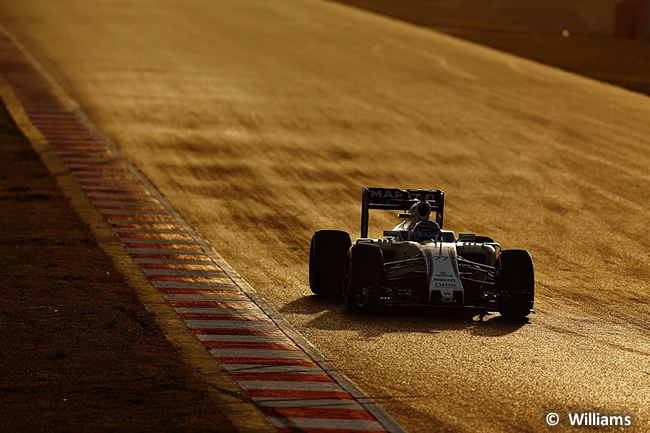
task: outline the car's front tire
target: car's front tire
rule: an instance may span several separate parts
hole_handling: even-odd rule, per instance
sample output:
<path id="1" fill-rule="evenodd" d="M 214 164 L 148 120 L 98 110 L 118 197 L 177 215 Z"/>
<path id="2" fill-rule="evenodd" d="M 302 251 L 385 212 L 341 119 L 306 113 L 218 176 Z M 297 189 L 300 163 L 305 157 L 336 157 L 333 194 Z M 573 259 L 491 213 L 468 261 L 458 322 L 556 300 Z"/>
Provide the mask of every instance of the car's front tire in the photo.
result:
<path id="1" fill-rule="evenodd" d="M 314 294 L 319 296 L 336 298 L 340 297 L 343 284 L 343 273 L 347 253 L 351 245 L 351 240 L 349 234 L 343 231 L 331 230 L 322 230 L 314 233 L 311 240 L 310 247 L 309 272 L 309 282 L 311 290 Z"/>
<path id="2" fill-rule="evenodd" d="M 343 292 L 343 297 L 344 303 L 347 309 L 354 311 L 370 312 L 375 309 L 376 305 L 370 293 L 373 288 L 379 288 L 384 284 L 385 278 L 385 274 L 383 268 L 383 254 L 381 250 L 378 246 L 371 244 L 358 244 L 351 247 L 348 253 L 344 275 L 345 284 Z"/>
<path id="3" fill-rule="evenodd" d="M 505 250 L 500 254 L 496 264 L 497 272 L 497 286 L 500 292 L 501 297 L 499 311 L 502 316 L 509 319 L 523 319 L 531 313 L 534 302 L 534 270 L 531 256 L 527 250 Z"/>

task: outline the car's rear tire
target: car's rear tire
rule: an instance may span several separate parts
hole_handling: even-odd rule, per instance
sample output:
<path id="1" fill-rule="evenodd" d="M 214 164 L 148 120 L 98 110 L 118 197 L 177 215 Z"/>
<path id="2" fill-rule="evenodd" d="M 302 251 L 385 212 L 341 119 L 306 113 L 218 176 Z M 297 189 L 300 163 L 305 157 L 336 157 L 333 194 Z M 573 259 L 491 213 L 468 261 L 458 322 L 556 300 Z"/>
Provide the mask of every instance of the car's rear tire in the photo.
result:
<path id="1" fill-rule="evenodd" d="M 475 242 L 480 243 L 494 243 L 494 239 L 491 237 L 490 236 L 476 235 L 475 238 Z"/>
<path id="2" fill-rule="evenodd" d="M 353 246 L 348 252 L 345 270 L 345 286 L 343 292 L 343 298 L 346 308 L 353 311 L 370 312 L 376 308 L 376 303 L 371 294 L 371 290 L 379 288 L 384 284 L 385 278 L 383 267 L 383 254 L 381 250 L 378 246 L 371 244 L 358 244 Z"/>
<path id="3" fill-rule="evenodd" d="M 311 290 L 314 294 L 319 296 L 336 298 L 340 297 L 343 285 L 343 273 L 347 253 L 351 245 L 351 240 L 349 234 L 343 231 L 329 230 L 316 231 L 311 239 L 310 248 L 309 271 L 309 282 Z"/>
<path id="4" fill-rule="evenodd" d="M 531 313 L 534 302 L 534 270 L 531 256 L 527 250 L 506 250 L 501 252 L 496 264 L 497 272 L 497 283 L 501 296 L 499 312 L 503 317 L 510 319 L 523 319 Z"/>

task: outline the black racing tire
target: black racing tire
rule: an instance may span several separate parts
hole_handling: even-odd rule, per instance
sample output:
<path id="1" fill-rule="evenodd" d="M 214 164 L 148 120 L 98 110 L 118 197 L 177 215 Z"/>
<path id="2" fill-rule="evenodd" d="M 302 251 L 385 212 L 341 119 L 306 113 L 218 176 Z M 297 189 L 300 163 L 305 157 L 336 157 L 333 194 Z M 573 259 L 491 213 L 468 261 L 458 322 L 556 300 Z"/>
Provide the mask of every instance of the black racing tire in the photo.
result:
<path id="1" fill-rule="evenodd" d="M 501 296 L 499 312 L 504 318 L 521 320 L 525 318 L 531 313 L 534 303 L 534 289 L 535 283 L 533 262 L 530 253 L 525 250 L 506 250 L 501 252 L 496 264 L 497 272 L 497 283 Z"/>
<path id="2" fill-rule="evenodd" d="M 348 253 L 344 274 L 345 284 L 343 292 L 343 298 L 345 306 L 349 311 L 370 312 L 374 311 L 376 307 L 376 303 L 370 294 L 371 289 L 381 287 L 385 281 L 385 274 L 383 268 L 383 254 L 380 248 L 373 244 L 358 244 L 351 247 Z"/>
<path id="3" fill-rule="evenodd" d="M 343 285 L 343 275 L 346 257 L 348 251 L 351 245 L 351 240 L 349 234 L 343 231 L 329 230 L 322 230 L 314 233 L 311 240 L 310 247 L 309 270 L 309 282 L 311 290 L 315 295 L 326 297 L 337 298 L 341 296 Z"/>
<path id="4" fill-rule="evenodd" d="M 476 235 L 475 238 L 475 242 L 480 243 L 494 243 L 494 239 L 491 237 L 490 236 Z"/>

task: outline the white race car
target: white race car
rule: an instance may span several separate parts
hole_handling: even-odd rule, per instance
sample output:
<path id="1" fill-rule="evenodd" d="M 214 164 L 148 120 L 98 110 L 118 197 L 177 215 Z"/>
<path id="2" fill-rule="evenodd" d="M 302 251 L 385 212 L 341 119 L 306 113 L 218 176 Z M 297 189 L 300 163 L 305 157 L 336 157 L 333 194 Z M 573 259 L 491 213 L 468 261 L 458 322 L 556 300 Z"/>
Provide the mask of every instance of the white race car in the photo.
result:
<path id="1" fill-rule="evenodd" d="M 348 310 L 369 311 L 378 306 L 422 306 L 463 307 L 486 311 L 496 311 L 507 318 L 524 318 L 532 312 L 534 297 L 534 273 L 531 255 L 525 250 L 504 250 L 490 237 L 466 233 L 455 235 L 454 231 L 443 230 L 444 192 L 440 190 L 407 190 L 363 187 L 361 235 L 353 244 L 348 233 L 336 230 L 316 231 L 310 240 L 309 281 L 312 292 L 316 295 L 343 299 Z M 384 231 L 384 239 L 367 238 L 370 209 L 401 210 L 398 216 L 403 221 L 391 230 Z"/>

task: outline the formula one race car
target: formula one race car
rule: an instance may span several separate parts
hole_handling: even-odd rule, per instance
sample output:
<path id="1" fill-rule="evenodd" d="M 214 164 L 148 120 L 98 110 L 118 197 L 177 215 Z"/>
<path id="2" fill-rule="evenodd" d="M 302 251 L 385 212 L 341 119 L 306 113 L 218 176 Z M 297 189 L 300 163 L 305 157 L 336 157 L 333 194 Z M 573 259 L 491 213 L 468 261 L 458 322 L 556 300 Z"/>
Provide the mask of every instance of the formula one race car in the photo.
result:
<path id="1" fill-rule="evenodd" d="M 349 310 L 370 311 L 379 306 L 425 306 L 464 307 L 486 311 L 497 311 L 507 318 L 523 318 L 531 313 L 534 300 L 534 273 L 531 255 L 525 250 L 504 250 L 491 237 L 459 232 L 458 238 L 453 231 L 443 230 L 444 192 L 440 190 L 406 190 L 363 187 L 361 235 L 353 244 L 348 233 L 335 230 L 316 231 L 310 242 L 309 281 L 312 292 L 316 295 L 342 299 Z M 404 220 L 391 230 L 384 231 L 384 239 L 368 238 L 369 209 L 402 210 L 397 216 Z M 430 218 L 433 212 L 436 219 Z"/>

